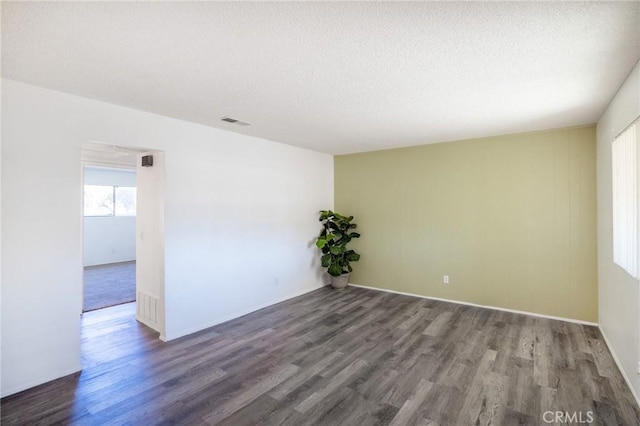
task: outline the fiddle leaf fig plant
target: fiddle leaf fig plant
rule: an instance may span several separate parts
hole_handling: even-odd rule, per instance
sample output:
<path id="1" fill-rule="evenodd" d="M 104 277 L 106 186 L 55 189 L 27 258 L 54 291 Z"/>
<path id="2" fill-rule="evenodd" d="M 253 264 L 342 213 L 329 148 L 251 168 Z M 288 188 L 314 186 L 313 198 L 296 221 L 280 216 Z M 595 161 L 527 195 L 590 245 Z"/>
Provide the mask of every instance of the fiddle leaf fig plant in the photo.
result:
<path id="1" fill-rule="evenodd" d="M 347 245 L 352 239 L 361 237 L 359 233 L 352 231 L 358 226 L 353 222 L 354 216 L 346 217 L 330 210 L 321 210 L 319 220 L 322 224 L 322 229 L 316 241 L 316 246 L 321 249 L 323 254 L 321 259 L 321 263 L 323 267 L 327 268 L 330 275 L 335 277 L 352 272 L 351 262 L 355 262 L 360 259 L 360 255 L 353 250 L 347 248 Z"/>

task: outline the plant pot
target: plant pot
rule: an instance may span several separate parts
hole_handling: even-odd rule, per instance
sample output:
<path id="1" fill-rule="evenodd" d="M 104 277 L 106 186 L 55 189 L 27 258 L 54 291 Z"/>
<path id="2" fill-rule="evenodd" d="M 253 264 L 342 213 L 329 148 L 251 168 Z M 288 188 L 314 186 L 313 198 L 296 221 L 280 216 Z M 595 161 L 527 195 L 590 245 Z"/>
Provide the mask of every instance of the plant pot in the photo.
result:
<path id="1" fill-rule="evenodd" d="M 338 289 L 343 289 L 347 286 L 349 278 L 350 273 L 346 273 L 339 276 L 331 276 L 331 284 L 333 288 Z"/>

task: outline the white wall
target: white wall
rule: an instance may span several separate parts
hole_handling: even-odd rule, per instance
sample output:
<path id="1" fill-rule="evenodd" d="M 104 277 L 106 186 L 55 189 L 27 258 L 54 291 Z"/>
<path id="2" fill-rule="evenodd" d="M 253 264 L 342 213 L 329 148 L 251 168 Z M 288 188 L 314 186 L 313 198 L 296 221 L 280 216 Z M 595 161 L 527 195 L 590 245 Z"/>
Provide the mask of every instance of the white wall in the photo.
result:
<path id="1" fill-rule="evenodd" d="M 640 62 L 635 67 L 600 119 L 597 125 L 597 162 L 598 184 L 598 274 L 599 296 L 599 319 L 600 325 L 612 349 L 637 395 L 640 394 L 640 376 L 636 373 L 640 360 L 640 283 L 629 275 L 621 268 L 613 263 L 612 220 L 612 182 L 611 143 L 614 137 L 640 115 Z"/>
<path id="2" fill-rule="evenodd" d="M 100 265 L 135 260 L 136 256 L 135 238 L 136 234 L 136 217 L 84 217 L 84 239 L 83 252 L 84 266 Z"/>
<path id="3" fill-rule="evenodd" d="M 323 284 L 316 251 L 312 242 L 318 231 L 317 211 L 333 205 L 333 160 L 331 156 L 44 89 L 4 79 L 2 97 L 2 204 L 3 208 L 2 261 L 2 395 L 7 395 L 80 369 L 80 327 L 82 254 L 80 236 L 82 191 L 79 171 L 81 142 L 90 141 L 160 150 L 166 153 L 165 185 L 165 255 L 166 339 L 174 338 L 257 308 L 318 288 Z"/>
<path id="4" fill-rule="evenodd" d="M 136 216 L 110 216 L 108 217 L 84 217 L 83 238 L 83 266 L 99 265 L 127 261 L 136 260 Z M 116 169 L 88 166 L 84 168 L 84 185 L 90 185 L 123 186 L 136 187 L 136 174 L 135 170 Z"/>
<path id="5" fill-rule="evenodd" d="M 162 339 L 166 339 L 164 316 L 165 312 L 164 271 L 165 267 L 164 250 L 164 208 L 165 178 L 165 156 L 163 152 L 150 152 L 138 155 L 138 166 L 137 233 L 136 240 L 137 256 L 136 275 L 137 319 L 159 332 Z M 153 167 L 141 167 L 141 161 L 144 154 L 153 155 Z"/>

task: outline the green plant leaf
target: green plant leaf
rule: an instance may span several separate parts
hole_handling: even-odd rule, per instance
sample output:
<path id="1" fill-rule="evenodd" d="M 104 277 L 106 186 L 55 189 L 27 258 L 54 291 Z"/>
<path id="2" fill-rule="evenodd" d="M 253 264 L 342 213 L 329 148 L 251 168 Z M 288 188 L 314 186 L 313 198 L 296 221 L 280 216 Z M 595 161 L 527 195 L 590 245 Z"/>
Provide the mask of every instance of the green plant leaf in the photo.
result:
<path id="1" fill-rule="evenodd" d="M 347 265 L 347 268 L 349 272 L 352 272 L 353 270 L 351 266 L 349 265 Z"/>
<path id="2" fill-rule="evenodd" d="M 346 259 L 351 262 L 359 261 L 360 257 L 360 255 L 353 251 L 350 251 L 345 254 Z"/>
<path id="3" fill-rule="evenodd" d="M 335 263 L 333 264 L 331 264 L 328 269 L 328 273 L 333 276 L 338 276 L 342 274 L 343 270 L 341 266 L 339 264 Z"/>
<path id="4" fill-rule="evenodd" d="M 344 246 L 340 245 L 335 245 L 330 248 L 330 252 L 335 255 L 339 255 L 345 252 L 346 251 Z"/>
<path id="5" fill-rule="evenodd" d="M 322 224 L 322 229 L 319 236 L 316 241 L 316 246 L 321 249 L 322 255 L 321 262 L 323 267 L 327 268 L 329 273 L 333 276 L 337 276 L 352 271 L 350 262 L 359 260 L 360 256 L 353 250 L 348 250 L 347 246 L 353 238 L 361 237 L 359 233 L 350 231 L 358 226 L 354 223 L 350 223 L 354 220 L 354 216 L 344 216 L 330 210 L 321 210 L 319 217 Z"/>

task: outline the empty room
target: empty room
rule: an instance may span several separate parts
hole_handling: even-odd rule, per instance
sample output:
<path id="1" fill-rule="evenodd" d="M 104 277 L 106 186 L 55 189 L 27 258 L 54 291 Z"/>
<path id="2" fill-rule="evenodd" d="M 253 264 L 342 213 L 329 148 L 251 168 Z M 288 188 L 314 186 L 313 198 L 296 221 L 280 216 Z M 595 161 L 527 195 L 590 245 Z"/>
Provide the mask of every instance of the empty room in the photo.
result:
<path id="1" fill-rule="evenodd" d="M 123 166 L 113 167 L 83 165 L 83 312 L 86 312 L 135 301 L 136 245 L 136 172 Z"/>
<path id="2" fill-rule="evenodd" d="M 549 424 L 640 425 L 640 1 L 533 2 L 45 2 L 5 1 L 1 2 L 0 245 L 1 309 L 0 420 L 3 425 L 541 425 Z"/>

